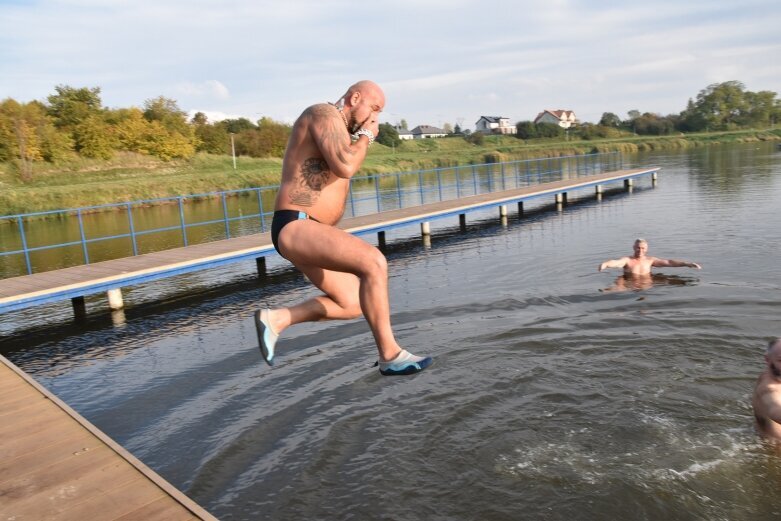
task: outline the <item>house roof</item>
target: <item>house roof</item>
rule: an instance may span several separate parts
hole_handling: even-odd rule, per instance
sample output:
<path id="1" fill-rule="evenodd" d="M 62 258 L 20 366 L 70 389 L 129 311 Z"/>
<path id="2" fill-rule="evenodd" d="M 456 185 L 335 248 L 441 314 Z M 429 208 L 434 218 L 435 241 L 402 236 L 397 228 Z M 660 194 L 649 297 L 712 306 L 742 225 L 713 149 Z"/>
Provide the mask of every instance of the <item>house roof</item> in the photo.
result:
<path id="1" fill-rule="evenodd" d="M 536 123 L 543 115 L 547 113 L 560 120 L 567 118 L 571 116 L 574 117 L 574 111 L 570 110 L 560 110 L 562 109 L 555 110 L 551 110 L 547 109 L 538 114 L 534 120 Z"/>
<path id="2" fill-rule="evenodd" d="M 444 134 L 448 133 L 439 128 L 428 125 L 420 125 L 411 130 L 411 134 Z"/>
<path id="3" fill-rule="evenodd" d="M 501 120 L 506 119 L 510 119 L 509 118 L 498 116 L 481 116 L 478 122 L 483 119 L 484 119 L 490 123 L 499 123 L 500 121 Z"/>

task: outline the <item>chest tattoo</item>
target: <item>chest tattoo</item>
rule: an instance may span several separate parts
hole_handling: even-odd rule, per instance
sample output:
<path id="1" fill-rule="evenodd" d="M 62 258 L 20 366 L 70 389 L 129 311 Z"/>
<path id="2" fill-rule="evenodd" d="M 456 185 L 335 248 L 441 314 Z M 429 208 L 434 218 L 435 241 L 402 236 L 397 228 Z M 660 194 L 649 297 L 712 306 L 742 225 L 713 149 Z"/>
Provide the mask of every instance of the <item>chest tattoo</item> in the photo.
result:
<path id="1" fill-rule="evenodd" d="M 328 166 L 325 160 L 321 158 L 310 158 L 305 160 L 301 167 L 301 176 L 297 187 L 290 194 L 290 201 L 295 204 L 301 206 L 313 206 L 317 201 L 321 191 L 328 180 L 330 173 Z"/>

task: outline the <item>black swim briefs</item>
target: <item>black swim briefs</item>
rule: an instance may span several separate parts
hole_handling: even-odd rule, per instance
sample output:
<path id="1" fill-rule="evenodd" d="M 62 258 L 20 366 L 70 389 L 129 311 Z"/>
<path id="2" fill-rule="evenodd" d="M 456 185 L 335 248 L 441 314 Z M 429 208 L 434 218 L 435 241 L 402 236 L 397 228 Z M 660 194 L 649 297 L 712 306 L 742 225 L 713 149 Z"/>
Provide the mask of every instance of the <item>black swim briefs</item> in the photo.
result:
<path id="1" fill-rule="evenodd" d="M 291 222 L 302 219 L 311 219 L 320 222 L 309 216 L 307 213 L 296 210 L 276 210 L 273 215 L 271 231 L 271 236 L 274 247 L 277 252 L 281 254 L 279 250 L 278 239 L 280 232 L 285 226 Z"/>

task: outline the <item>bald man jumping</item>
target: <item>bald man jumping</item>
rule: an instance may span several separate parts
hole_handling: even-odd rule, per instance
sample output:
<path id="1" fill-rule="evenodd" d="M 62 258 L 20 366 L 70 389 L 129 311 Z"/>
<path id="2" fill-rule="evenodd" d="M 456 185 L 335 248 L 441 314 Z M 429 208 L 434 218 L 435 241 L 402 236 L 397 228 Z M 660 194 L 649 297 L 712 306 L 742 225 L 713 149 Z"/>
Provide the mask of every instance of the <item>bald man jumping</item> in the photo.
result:
<path id="1" fill-rule="evenodd" d="M 354 319 L 363 315 L 371 328 L 379 354 L 379 372 L 384 375 L 405 375 L 419 372 L 433 363 L 432 358 L 413 355 L 399 346 L 392 332 L 389 307 L 387 261 L 379 250 L 362 240 L 335 227 L 343 214 L 352 176 L 356 174 L 379 130 L 378 117 L 385 104 L 385 95 L 378 85 L 370 81 L 360 81 L 350 87 L 337 103 L 322 103 L 311 106 L 304 111 L 294 124 L 283 161 L 281 185 L 276 200 L 271 234 L 274 245 L 279 254 L 288 260 L 322 291 L 321 295 L 291 307 L 255 311 L 255 321 L 262 356 L 269 365 L 273 365 L 276 344 L 280 334 L 291 325 L 309 321 Z"/>

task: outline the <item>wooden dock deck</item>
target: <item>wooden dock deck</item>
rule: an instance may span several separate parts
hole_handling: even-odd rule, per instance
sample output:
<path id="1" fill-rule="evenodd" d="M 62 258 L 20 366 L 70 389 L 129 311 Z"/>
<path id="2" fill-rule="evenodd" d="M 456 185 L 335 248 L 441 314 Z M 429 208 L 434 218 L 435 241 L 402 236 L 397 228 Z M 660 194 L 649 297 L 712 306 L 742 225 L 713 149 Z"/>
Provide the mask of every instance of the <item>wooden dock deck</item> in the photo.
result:
<path id="1" fill-rule="evenodd" d="M 64 521 L 103 521 L 116 520 L 129 521 L 216 520 L 213 516 L 171 485 L 5 358 L 0 355 L 0 520 L 29 521 L 53 520 Z"/>
<path id="2" fill-rule="evenodd" d="M 242 261 L 255 260 L 274 253 L 269 232 L 167 250 L 146 254 L 0 280 L 0 313 L 68 299 L 80 299 L 85 295 L 116 290 L 122 287 Z M 465 214 L 475 211 L 543 197 L 548 197 L 615 182 L 628 182 L 635 178 L 657 174 L 659 168 L 651 168 L 617 171 L 556 181 L 503 191 L 482 194 L 345 219 L 338 224 L 340 228 L 357 235 L 382 232 L 389 229 Z"/>

